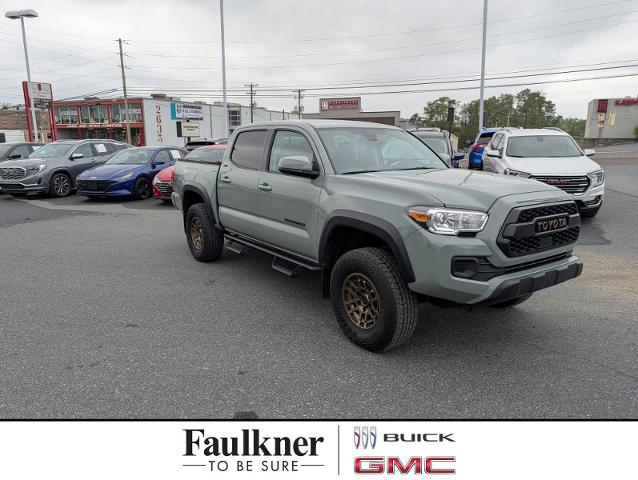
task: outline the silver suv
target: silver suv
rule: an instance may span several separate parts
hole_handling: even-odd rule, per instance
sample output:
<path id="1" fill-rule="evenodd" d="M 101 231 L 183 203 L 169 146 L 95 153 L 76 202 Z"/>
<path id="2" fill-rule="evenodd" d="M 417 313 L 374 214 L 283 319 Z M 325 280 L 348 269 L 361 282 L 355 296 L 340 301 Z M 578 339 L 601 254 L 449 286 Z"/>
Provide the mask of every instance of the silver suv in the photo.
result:
<path id="1" fill-rule="evenodd" d="M 15 196 L 24 196 L 31 192 L 47 193 L 54 197 L 63 197 L 68 195 L 76 189 L 76 178 L 82 171 L 104 164 L 116 151 L 131 147 L 130 145 L 110 140 L 61 140 L 42 146 L 26 158 L 18 160 L 3 162 L 0 167 L 0 190 Z"/>
<path id="2" fill-rule="evenodd" d="M 596 152 L 590 149 L 582 150 L 568 133 L 556 128 L 528 129 L 507 128 L 494 134 L 492 139 L 483 152 L 482 159 L 484 171 L 538 180 L 544 183 L 555 186 L 568 193 L 577 204 L 582 217 L 592 217 L 597 214 L 603 202 L 605 174 L 600 165 L 590 159 Z"/>

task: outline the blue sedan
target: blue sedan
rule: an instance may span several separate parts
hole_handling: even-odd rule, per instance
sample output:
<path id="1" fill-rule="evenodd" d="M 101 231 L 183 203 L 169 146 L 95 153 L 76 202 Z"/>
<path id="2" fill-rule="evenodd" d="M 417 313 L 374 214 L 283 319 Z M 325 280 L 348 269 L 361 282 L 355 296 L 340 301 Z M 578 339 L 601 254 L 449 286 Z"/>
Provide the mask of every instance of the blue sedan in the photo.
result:
<path id="1" fill-rule="evenodd" d="M 132 196 L 138 199 L 148 199 L 152 194 L 152 183 L 154 176 L 163 169 L 173 165 L 177 159 L 182 158 L 188 153 L 179 147 L 151 146 L 149 147 L 139 147 L 122 150 L 115 154 L 103 165 L 82 172 L 77 178 L 78 194 L 89 197 L 125 197 Z"/>

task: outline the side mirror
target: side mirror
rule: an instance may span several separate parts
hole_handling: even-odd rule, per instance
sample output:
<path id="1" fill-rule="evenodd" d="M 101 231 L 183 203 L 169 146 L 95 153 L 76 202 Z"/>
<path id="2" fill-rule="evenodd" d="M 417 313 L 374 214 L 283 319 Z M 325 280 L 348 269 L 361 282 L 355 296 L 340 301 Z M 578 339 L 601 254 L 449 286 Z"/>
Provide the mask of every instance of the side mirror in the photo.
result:
<path id="1" fill-rule="evenodd" d="M 585 156 L 591 157 L 591 156 L 595 155 L 596 151 L 593 149 L 585 149 L 584 152 Z"/>
<path id="2" fill-rule="evenodd" d="M 489 149 L 486 147 L 485 152 L 487 156 L 495 158 L 501 158 L 502 156 L 501 152 L 499 150 L 495 150 Z"/>
<path id="3" fill-rule="evenodd" d="M 310 178 L 316 178 L 319 176 L 320 172 L 314 169 L 312 161 L 306 156 L 301 155 L 299 156 L 290 156 L 281 158 L 279 162 L 278 168 L 280 172 L 285 174 L 305 177 Z"/>
<path id="4" fill-rule="evenodd" d="M 463 152 L 456 152 L 455 154 L 454 152 L 453 159 L 456 160 L 463 160 L 465 156 L 465 153 Z"/>
<path id="5" fill-rule="evenodd" d="M 85 156 L 81 153 L 74 153 L 70 155 L 69 159 L 72 160 L 82 158 Z"/>

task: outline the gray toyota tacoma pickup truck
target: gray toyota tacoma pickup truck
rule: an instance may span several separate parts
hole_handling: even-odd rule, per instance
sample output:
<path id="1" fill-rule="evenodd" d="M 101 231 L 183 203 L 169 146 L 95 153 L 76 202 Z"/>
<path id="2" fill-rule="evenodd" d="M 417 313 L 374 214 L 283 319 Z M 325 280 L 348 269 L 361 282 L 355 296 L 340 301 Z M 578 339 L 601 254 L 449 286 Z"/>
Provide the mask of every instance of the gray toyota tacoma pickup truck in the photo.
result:
<path id="1" fill-rule="evenodd" d="M 451 169 L 427 146 L 402 129 L 369 123 L 321 120 L 256 123 L 238 128 L 230 138 L 224 159 L 211 162 L 183 159 L 176 162 L 173 203 L 182 212 L 188 246 L 195 259 L 206 262 L 219 259 L 225 246 L 236 253 L 251 247 L 273 255 L 273 268 L 291 276 L 304 269 L 321 271 L 323 296 L 331 297 L 336 318 L 344 333 L 356 344 L 373 351 L 386 351 L 407 341 L 416 327 L 418 302 L 425 301 L 444 306 L 481 306 L 509 307 L 528 299 L 534 292 L 579 276 L 583 263 L 571 253 L 579 236 L 580 220 L 576 204 L 560 189 L 539 182 L 467 170 Z"/>

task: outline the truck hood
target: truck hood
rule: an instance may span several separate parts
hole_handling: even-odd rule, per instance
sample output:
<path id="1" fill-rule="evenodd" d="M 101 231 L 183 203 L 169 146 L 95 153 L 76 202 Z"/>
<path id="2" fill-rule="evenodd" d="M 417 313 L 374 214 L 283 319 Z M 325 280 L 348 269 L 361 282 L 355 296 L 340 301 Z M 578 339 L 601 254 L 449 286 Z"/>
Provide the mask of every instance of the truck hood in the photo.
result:
<path id="1" fill-rule="evenodd" d="M 507 157 L 504 163 L 509 168 L 536 175 L 583 175 L 592 172 L 601 168 L 598 164 L 586 156 L 562 158 L 552 157 L 530 158 L 519 158 Z"/>
<path id="2" fill-rule="evenodd" d="M 118 178 L 131 172 L 141 171 L 150 168 L 149 165 L 131 164 L 126 165 L 124 164 L 114 164 L 112 165 L 104 165 L 89 169 L 81 173 L 77 178 L 84 180 L 92 179 L 99 180 L 108 180 Z"/>
<path id="3" fill-rule="evenodd" d="M 430 170 L 392 171 L 356 174 L 352 176 L 378 184 L 378 191 L 382 192 L 389 187 L 411 190 L 426 202 L 428 195 L 447 207 L 457 208 L 476 209 L 486 211 L 500 198 L 505 196 L 547 191 L 548 198 L 564 199 L 568 196 L 558 188 L 533 180 L 525 179 L 471 170 L 459 169 L 452 169 Z"/>

